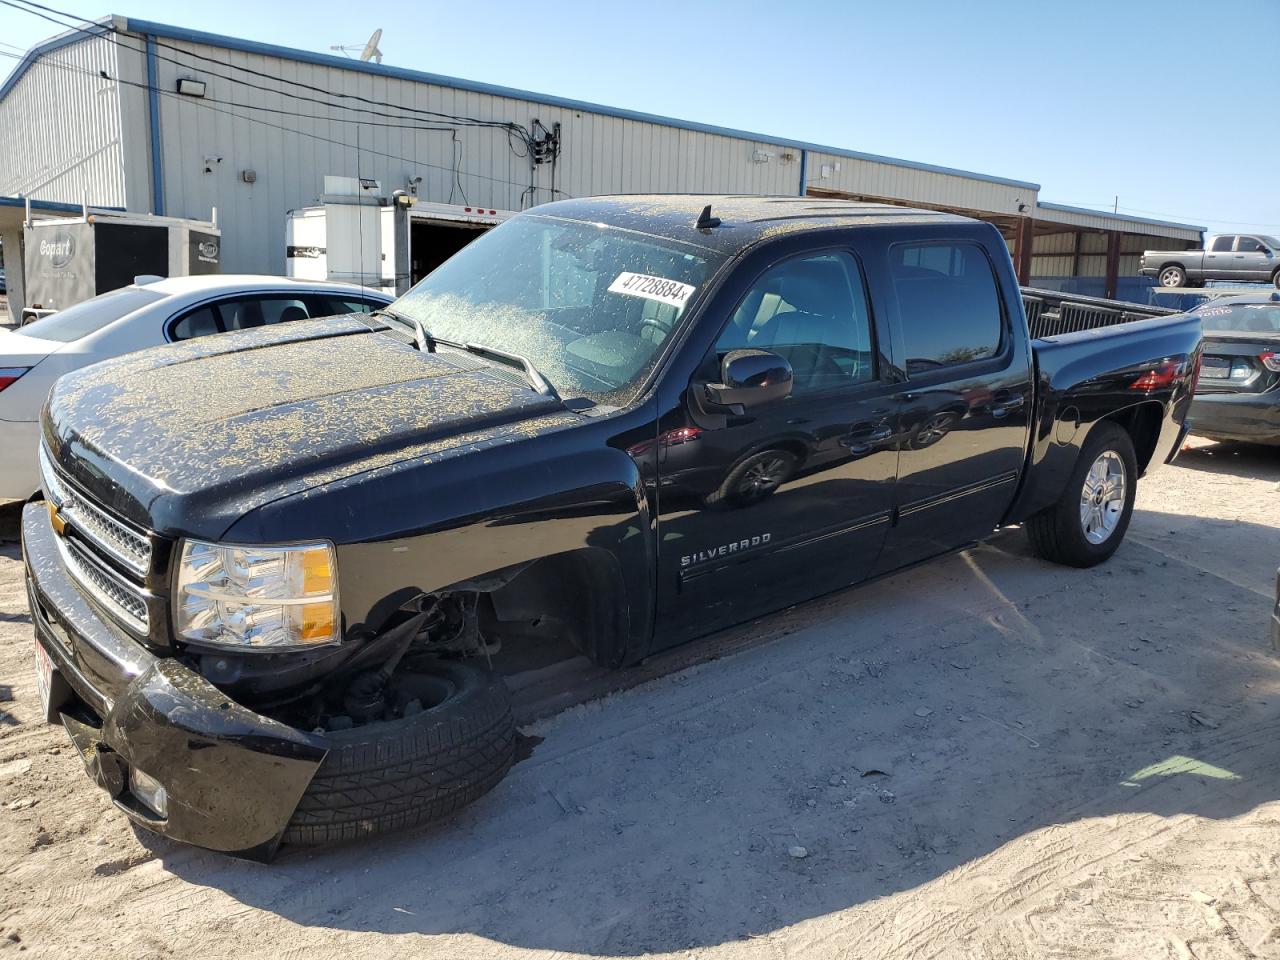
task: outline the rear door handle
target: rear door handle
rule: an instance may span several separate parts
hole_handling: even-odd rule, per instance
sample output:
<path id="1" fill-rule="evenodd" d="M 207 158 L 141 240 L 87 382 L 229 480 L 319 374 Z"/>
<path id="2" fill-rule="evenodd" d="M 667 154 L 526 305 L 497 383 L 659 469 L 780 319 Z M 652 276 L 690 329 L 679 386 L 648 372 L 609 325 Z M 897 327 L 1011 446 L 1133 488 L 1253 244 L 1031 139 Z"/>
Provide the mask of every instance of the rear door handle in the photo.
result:
<path id="1" fill-rule="evenodd" d="M 1007 416 L 1011 411 L 1022 408 L 1026 401 L 1025 394 L 1010 394 L 1002 392 L 997 394 L 991 409 L 992 416 L 998 419 Z"/>

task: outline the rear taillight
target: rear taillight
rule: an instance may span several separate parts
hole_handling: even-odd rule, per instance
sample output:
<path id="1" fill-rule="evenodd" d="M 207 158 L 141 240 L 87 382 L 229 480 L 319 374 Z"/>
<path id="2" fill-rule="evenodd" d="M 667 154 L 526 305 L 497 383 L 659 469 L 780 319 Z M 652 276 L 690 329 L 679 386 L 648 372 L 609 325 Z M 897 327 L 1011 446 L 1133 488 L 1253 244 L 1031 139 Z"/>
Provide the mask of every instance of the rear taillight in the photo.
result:
<path id="1" fill-rule="evenodd" d="M 1186 375 L 1188 364 L 1181 360 L 1166 360 L 1161 362 L 1155 367 L 1141 374 L 1130 386 L 1130 390 L 1149 391 L 1168 387 Z"/>
<path id="2" fill-rule="evenodd" d="M 1267 351 L 1259 354 L 1259 359 L 1263 365 L 1268 371 L 1280 373 L 1280 354 L 1271 351 Z"/>
<path id="3" fill-rule="evenodd" d="M 9 368 L 0 368 L 0 391 L 2 391 L 16 381 L 31 368 L 11 367 Z"/>

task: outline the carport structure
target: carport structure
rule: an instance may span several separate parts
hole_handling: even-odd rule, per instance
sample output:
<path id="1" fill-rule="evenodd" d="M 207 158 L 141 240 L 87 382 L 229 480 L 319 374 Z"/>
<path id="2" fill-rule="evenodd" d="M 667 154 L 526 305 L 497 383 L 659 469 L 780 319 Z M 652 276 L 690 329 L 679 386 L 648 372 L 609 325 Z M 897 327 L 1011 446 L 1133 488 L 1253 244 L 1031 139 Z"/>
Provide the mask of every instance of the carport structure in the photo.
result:
<path id="1" fill-rule="evenodd" d="M 807 181 L 807 195 L 914 206 L 976 218 L 997 225 L 1009 246 L 1020 283 L 1064 292 L 1144 302 L 1153 280 L 1139 276 L 1139 260 L 1144 249 L 1188 249 L 1202 245 L 1205 227 L 1038 201 L 1039 185 L 992 178 L 984 181 L 969 173 L 963 183 L 949 182 L 948 171 L 916 171 L 905 181 L 879 184 L 846 160 L 833 157 L 821 159 L 815 175 Z"/>

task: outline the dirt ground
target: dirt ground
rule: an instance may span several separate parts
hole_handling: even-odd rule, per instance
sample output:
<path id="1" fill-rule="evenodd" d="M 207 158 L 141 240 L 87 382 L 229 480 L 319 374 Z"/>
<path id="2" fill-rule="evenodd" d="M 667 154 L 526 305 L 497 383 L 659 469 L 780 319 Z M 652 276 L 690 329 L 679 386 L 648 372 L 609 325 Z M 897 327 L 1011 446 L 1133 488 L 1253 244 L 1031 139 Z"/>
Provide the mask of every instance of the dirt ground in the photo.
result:
<path id="1" fill-rule="evenodd" d="M 1057 568 L 1034 559 L 1017 530 L 971 552 L 766 619 L 728 635 L 765 634 L 769 641 L 540 721 L 525 731 L 545 738 L 496 790 L 452 821 L 424 832 L 319 852 L 285 851 L 273 866 L 237 862 L 136 833 L 86 778 L 61 729 L 37 723 L 30 634 L 16 546 L 0 549 L 0 950 L 40 957 L 477 958 L 664 955 L 727 958 L 1243 958 L 1280 956 L 1280 668 L 1265 639 L 1280 549 L 1280 451 L 1205 444 L 1142 484 L 1130 538 L 1110 563 L 1088 572 Z"/>

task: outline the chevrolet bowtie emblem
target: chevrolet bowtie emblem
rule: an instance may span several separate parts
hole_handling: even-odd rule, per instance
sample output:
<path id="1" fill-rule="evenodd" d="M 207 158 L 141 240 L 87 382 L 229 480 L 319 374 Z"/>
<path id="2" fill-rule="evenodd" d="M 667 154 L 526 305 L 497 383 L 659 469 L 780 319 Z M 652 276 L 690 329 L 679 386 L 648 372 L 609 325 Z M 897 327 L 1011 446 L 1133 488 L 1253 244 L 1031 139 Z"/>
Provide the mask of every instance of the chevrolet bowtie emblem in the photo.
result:
<path id="1" fill-rule="evenodd" d="M 56 505 L 51 501 L 46 500 L 52 526 L 56 534 L 64 536 L 66 523 L 60 514 Z"/>

